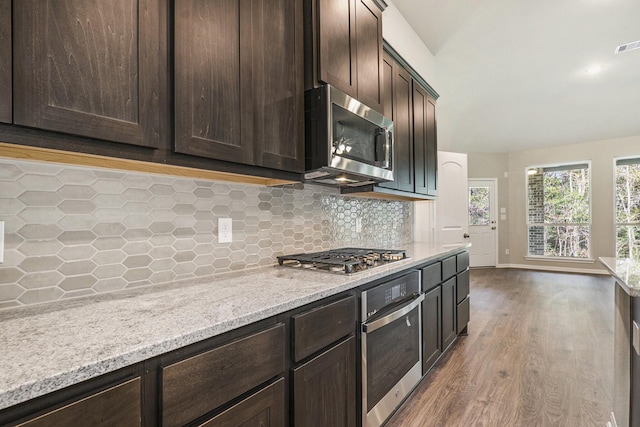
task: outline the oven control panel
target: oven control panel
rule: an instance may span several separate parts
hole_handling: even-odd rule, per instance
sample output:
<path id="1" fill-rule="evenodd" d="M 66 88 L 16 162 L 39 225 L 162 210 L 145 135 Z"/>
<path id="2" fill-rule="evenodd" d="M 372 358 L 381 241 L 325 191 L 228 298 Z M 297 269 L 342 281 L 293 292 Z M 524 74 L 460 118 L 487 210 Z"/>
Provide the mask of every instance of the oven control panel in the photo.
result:
<path id="1" fill-rule="evenodd" d="M 406 290 L 407 287 L 405 282 L 403 282 L 390 288 L 385 291 L 385 304 L 390 304 L 396 300 L 403 298 L 407 295 Z"/>
<path id="2" fill-rule="evenodd" d="M 361 320 L 363 321 L 385 309 L 388 306 L 408 297 L 413 294 L 420 294 L 420 271 L 414 270 L 407 274 L 387 282 L 383 283 L 362 292 L 362 304 L 361 311 L 362 315 Z"/>

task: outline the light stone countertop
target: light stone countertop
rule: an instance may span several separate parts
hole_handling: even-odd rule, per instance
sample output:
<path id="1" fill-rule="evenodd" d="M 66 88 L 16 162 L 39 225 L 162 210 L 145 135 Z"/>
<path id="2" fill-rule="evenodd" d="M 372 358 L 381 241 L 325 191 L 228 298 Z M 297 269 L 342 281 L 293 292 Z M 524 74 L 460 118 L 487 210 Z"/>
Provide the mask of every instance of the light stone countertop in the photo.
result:
<path id="1" fill-rule="evenodd" d="M 632 297 L 640 297 L 640 262 L 626 258 L 600 257 L 599 260 L 609 271 L 616 280 L 619 285 Z"/>
<path id="2" fill-rule="evenodd" d="M 468 245 L 446 247 L 416 243 L 402 246 L 408 253 L 409 259 L 351 275 L 334 274 L 276 266 L 220 276 L 124 291 L 28 307 L 0 311 L 0 410 L 25 401 L 136 363 L 356 287 L 385 276 L 458 251 Z"/>

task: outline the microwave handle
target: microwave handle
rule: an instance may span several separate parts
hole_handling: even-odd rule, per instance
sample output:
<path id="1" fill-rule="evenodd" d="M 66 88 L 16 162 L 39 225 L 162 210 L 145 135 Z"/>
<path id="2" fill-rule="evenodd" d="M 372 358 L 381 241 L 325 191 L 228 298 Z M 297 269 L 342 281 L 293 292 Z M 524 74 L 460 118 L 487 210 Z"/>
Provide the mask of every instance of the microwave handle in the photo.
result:
<path id="1" fill-rule="evenodd" d="M 391 160 L 392 133 L 386 128 L 379 128 L 376 134 L 375 141 L 375 154 L 376 166 L 387 169 L 390 168 Z"/>

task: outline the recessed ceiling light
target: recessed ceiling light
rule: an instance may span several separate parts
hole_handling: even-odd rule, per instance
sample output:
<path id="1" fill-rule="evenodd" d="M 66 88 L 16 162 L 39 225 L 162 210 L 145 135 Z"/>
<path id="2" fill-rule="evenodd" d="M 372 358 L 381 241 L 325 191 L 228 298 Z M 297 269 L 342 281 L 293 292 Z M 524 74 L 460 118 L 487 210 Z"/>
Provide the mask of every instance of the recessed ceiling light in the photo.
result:
<path id="1" fill-rule="evenodd" d="M 626 52 L 637 49 L 640 49 L 640 40 L 637 41 L 628 43 L 618 46 L 615 51 L 616 54 Z"/>
<path id="2" fill-rule="evenodd" d="M 599 74 L 602 70 L 603 69 L 602 65 L 596 64 L 594 65 L 592 65 L 586 68 L 585 71 L 588 75 L 594 75 Z"/>

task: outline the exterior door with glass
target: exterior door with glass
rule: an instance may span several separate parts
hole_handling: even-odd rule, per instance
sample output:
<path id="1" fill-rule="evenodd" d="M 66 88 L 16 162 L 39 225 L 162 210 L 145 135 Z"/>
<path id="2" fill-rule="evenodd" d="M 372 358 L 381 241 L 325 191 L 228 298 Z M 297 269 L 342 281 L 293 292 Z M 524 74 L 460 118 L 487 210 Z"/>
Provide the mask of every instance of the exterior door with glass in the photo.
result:
<path id="1" fill-rule="evenodd" d="M 472 245 L 469 250 L 470 262 L 470 267 L 479 267 L 496 266 L 497 262 L 497 234 L 496 207 L 497 203 L 496 192 L 496 179 L 469 179 L 468 187 L 469 213 L 469 229 L 470 241 Z"/>

